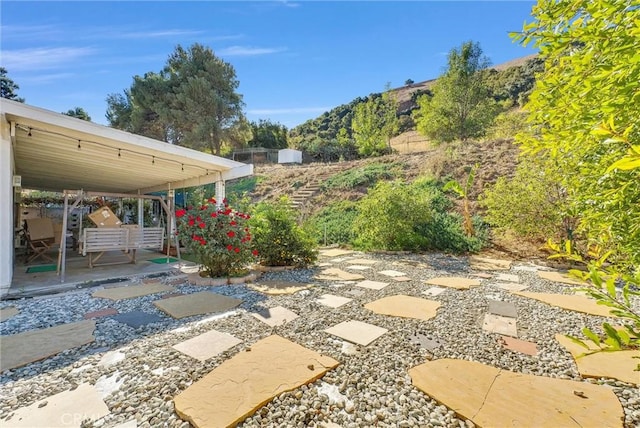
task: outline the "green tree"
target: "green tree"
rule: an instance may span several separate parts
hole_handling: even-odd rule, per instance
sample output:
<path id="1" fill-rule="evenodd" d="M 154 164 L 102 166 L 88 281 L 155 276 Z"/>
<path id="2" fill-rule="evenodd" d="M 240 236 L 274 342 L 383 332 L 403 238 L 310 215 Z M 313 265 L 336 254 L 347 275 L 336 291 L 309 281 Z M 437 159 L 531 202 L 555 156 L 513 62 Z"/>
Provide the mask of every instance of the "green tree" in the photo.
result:
<path id="1" fill-rule="evenodd" d="M 354 115 L 351 126 L 353 133 L 353 137 L 359 153 L 364 156 L 375 156 L 390 152 L 390 139 L 397 134 L 399 127 L 399 122 L 397 116 L 397 102 L 387 86 L 386 91 L 379 97 L 371 97 L 367 102 L 359 104 L 355 107 Z"/>
<path id="2" fill-rule="evenodd" d="M 234 141 L 238 137 L 239 124 L 242 120 L 242 97 L 236 91 L 239 85 L 234 68 L 228 63 L 215 56 L 211 49 L 199 44 L 195 44 L 186 49 L 179 45 L 169 57 L 163 70 L 158 73 L 150 72 L 141 77 L 136 75 L 131 88 L 122 95 L 112 94 L 107 97 L 108 108 L 107 118 L 112 126 L 138 133 L 150 137 L 219 155 L 224 144 Z"/>
<path id="3" fill-rule="evenodd" d="M 465 43 L 458 49 L 452 49 L 448 56 L 448 67 L 446 71 L 435 83 L 431 89 L 433 96 L 424 95 L 418 98 L 419 110 L 415 113 L 417 130 L 422 134 L 438 142 L 446 142 L 458 139 L 464 141 L 470 138 L 481 137 L 499 111 L 497 104 L 490 96 L 489 90 L 486 84 L 487 68 L 490 62 L 483 54 L 479 44 L 470 41 Z"/>
<path id="4" fill-rule="evenodd" d="M 285 125 L 261 119 L 257 122 L 250 122 L 252 137 L 247 144 L 251 147 L 261 147 L 271 149 L 283 149 L 288 147 L 288 131 Z"/>
<path id="5" fill-rule="evenodd" d="M 87 112 L 81 107 L 75 107 L 74 109 L 70 109 L 66 112 L 61 113 L 63 114 L 80 119 L 87 121 L 91 121 L 91 118 Z"/>
<path id="6" fill-rule="evenodd" d="M 533 10 L 534 21 L 524 27 L 524 31 L 513 36 L 525 44 L 531 43 L 540 50 L 540 56 L 545 60 L 545 70 L 539 77 L 526 109 L 532 125 L 518 140 L 526 152 L 548 159 L 547 167 L 566 190 L 570 204 L 580 219 L 579 227 L 592 243 L 613 251 L 618 262 L 637 269 L 640 265 L 640 164 L 640 28 L 640 9 L 636 0 L 582 0 L 571 2 L 540 0 Z"/>
<path id="7" fill-rule="evenodd" d="M 0 66 L 0 97 L 3 98 L 12 100 L 23 103 L 25 102 L 24 98 L 19 97 L 16 92 L 20 88 L 12 79 L 8 77 L 6 68 Z"/>

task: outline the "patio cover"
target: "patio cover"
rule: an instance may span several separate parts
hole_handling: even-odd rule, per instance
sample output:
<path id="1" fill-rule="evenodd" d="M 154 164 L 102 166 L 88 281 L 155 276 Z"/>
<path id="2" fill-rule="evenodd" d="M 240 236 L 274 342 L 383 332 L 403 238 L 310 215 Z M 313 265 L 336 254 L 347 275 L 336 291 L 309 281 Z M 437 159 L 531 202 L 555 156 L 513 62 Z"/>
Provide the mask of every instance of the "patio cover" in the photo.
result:
<path id="1" fill-rule="evenodd" d="M 251 175 L 254 169 L 249 165 L 107 127 L 20 103 L 2 99 L 1 109 L 10 125 L 11 139 L 15 169 L 14 175 L 21 175 L 23 188 L 57 191 L 68 189 L 83 189 L 97 191 L 127 193 L 143 193 L 195 186 Z"/>

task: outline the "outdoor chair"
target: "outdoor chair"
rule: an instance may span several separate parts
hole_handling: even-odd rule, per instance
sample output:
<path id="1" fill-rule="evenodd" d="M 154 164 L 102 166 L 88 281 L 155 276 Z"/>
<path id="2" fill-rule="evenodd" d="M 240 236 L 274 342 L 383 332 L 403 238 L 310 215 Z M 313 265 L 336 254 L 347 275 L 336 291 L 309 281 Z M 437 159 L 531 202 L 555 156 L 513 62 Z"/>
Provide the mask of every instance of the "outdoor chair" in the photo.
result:
<path id="1" fill-rule="evenodd" d="M 28 245 L 27 259 L 26 264 L 28 264 L 38 259 L 43 259 L 41 260 L 51 262 L 54 260 L 46 253 L 51 249 L 55 242 L 55 237 L 53 224 L 50 218 L 25 219 L 25 235 Z"/>

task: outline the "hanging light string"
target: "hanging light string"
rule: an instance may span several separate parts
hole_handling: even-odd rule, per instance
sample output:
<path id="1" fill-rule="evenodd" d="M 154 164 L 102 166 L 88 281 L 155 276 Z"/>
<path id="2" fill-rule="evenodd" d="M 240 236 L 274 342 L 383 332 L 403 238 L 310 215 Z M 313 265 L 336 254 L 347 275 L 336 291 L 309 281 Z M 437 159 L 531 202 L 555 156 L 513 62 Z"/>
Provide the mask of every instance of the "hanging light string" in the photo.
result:
<path id="1" fill-rule="evenodd" d="M 151 161 L 150 163 L 155 165 L 155 160 L 160 160 L 178 165 L 180 165 L 182 171 L 184 171 L 185 167 L 196 168 L 204 171 L 207 176 L 210 170 L 198 165 L 186 163 L 169 158 L 159 157 L 155 155 L 151 155 L 126 148 L 119 148 L 103 143 L 82 139 L 78 139 L 58 132 L 46 130 L 20 124 L 16 124 L 16 128 L 28 133 L 27 135 L 31 137 L 34 131 L 39 133 L 52 135 L 68 139 L 77 143 L 77 149 L 81 150 L 83 144 L 89 144 L 105 148 L 112 149 L 117 152 L 117 157 L 121 158 L 122 154 L 129 153 L 141 156 L 151 156 Z"/>

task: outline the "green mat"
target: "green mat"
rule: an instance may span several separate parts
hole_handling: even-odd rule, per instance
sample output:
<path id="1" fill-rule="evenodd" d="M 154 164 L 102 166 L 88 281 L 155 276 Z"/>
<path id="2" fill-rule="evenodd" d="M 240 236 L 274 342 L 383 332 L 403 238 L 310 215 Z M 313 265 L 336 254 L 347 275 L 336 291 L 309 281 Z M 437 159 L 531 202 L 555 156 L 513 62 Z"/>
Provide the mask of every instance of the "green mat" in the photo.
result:
<path id="1" fill-rule="evenodd" d="M 53 264 L 48 265 L 32 266 L 27 268 L 26 273 L 32 273 L 45 272 L 56 271 L 57 269 L 57 265 Z"/>
<path id="2" fill-rule="evenodd" d="M 167 263 L 167 258 L 166 256 L 164 257 L 147 260 L 150 262 L 158 264 L 162 264 Z M 175 262 L 179 260 L 177 258 L 169 257 L 169 263 Z"/>

